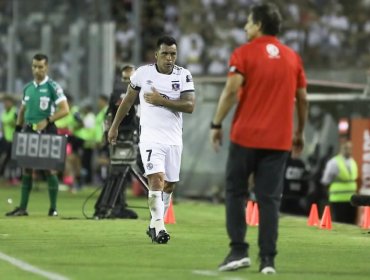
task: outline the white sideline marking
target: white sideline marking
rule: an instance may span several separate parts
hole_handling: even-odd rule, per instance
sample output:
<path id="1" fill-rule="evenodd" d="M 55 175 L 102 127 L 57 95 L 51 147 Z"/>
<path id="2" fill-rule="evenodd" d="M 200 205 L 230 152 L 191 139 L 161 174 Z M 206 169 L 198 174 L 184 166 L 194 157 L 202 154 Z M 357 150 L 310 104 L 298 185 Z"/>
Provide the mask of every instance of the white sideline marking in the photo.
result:
<path id="1" fill-rule="evenodd" d="M 192 270 L 192 273 L 198 275 L 199 275 L 214 277 L 220 276 L 225 273 L 219 273 L 218 271 L 210 270 Z M 220 279 L 225 280 L 248 280 L 248 278 L 234 277 L 230 276 L 225 276 Z"/>
<path id="2" fill-rule="evenodd" d="M 0 252 L 0 259 L 6 261 L 11 264 L 21 269 L 44 277 L 50 280 L 68 280 L 70 279 L 66 277 L 55 273 L 50 272 L 40 269 L 25 262 L 12 257 Z"/>
<path id="3" fill-rule="evenodd" d="M 208 276 L 217 276 L 220 274 L 216 271 L 210 270 L 193 270 L 192 273 L 194 274 Z"/>

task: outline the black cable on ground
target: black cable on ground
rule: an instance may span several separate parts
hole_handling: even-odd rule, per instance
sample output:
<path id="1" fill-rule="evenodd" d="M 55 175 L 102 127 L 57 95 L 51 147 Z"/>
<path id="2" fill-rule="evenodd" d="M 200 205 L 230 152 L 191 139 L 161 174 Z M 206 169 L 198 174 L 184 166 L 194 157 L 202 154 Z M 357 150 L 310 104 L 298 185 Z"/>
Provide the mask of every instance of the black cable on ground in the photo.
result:
<path id="1" fill-rule="evenodd" d="M 85 211 L 85 207 L 87 203 L 100 188 L 101 190 L 101 188 L 99 185 L 85 200 L 82 206 L 82 212 L 83 216 L 87 219 L 94 219 L 94 216 L 88 217 Z"/>

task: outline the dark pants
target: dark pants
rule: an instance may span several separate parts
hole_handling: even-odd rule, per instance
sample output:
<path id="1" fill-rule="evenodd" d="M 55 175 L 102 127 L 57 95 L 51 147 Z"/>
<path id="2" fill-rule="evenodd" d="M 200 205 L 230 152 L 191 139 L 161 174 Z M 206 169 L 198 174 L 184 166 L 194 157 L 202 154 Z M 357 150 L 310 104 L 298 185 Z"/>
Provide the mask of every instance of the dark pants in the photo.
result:
<path id="1" fill-rule="evenodd" d="M 81 161 L 82 167 L 84 170 L 84 179 L 83 177 L 84 183 L 88 183 L 88 184 L 93 182 L 93 170 L 92 166 L 93 154 L 94 150 L 91 148 L 83 148 L 82 158 Z"/>
<path id="2" fill-rule="evenodd" d="M 41 131 L 41 133 L 48 134 L 57 134 L 57 128 L 55 124 L 53 123 L 49 123 L 45 128 L 45 129 Z M 37 132 L 33 130 L 32 125 L 33 124 L 29 124 L 28 126 L 27 124 L 23 130 L 24 132 L 35 133 Z"/>
<path id="3" fill-rule="evenodd" d="M 231 143 L 230 145 L 226 171 L 226 224 L 229 237 L 231 241 L 230 246 L 233 251 L 240 253 L 247 252 L 249 245 L 245 240 L 246 228 L 245 210 L 248 193 L 248 178 L 253 172 L 255 185 L 254 190 L 259 208 L 259 231 L 258 242 L 260 251 L 259 253 L 260 257 L 269 257 L 273 258 L 277 253 L 276 246 L 278 234 L 278 218 L 280 203 L 283 187 L 283 179 L 285 166 L 288 156 L 288 152 L 283 151 L 247 148 Z"/>
<path id="4" fill-rule="evenodd" d="M 332 212 L 333 220 L 333 221 L 343 223 L 354 224 L 356 219 L 357 209 L 357 208 L 352 206 L 349 202 L 337 202 L 335 203 L 331 202 L 330 204 Z"/>
<path id="5" fill-rule="evenodd" d="M 3 138 L 1 139 L 0 140 L 0 175 L 3 175 L 5 169 L 11 158 L 11 154 L 12 142 L 8 142 Z"/>

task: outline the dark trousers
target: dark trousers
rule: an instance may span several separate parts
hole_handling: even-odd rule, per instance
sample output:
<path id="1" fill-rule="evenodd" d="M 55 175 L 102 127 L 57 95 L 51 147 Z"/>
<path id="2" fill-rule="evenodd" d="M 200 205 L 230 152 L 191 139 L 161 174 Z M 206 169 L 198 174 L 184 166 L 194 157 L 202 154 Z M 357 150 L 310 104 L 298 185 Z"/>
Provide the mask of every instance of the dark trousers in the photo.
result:
<path id="1" fill-rule="evenodd" d="M 93 154 L 94 150 L 91 148 L 83 148 L 83 150 L 81 162 L 83 168 L 85 172 L 84 177 L 84 183 L 92 183 L 93 181 L 93 177 L 92 164 Z"/>
<path id="2" fill-rule="evenodd" d="M 242 253 L 247 252 L 249 245 L 245 240 L 246 231 L 247 229 L 245 215 L 246 200 L 248 195 L 248 178 L 253 172 L 255 185 L 254 190 L 259 208 L 259 231 L 258 242 L 260 251 L 259 253 L 260 257 L 269 257 L 273 258 L 277 253 L 276 246 L 278 234 L 278 218 L 280 203 L 283 187 L 283 179 L 285 166 L 288 156 L 288 152 L 284 151 L 246 148 L 233 143 L 230 144 L 226 170 L 226 221 L 227 231 L 231 242 L 230 245 L 231 249 L 237 253 Z"/>
<path id="3" fill-rule="evenodd" d="M 330 205 L 332 211 L 333 221 L 343 223 L 354 224 L 356 219 L 357 209 L 357 208 L 352 206 L 349 202 L 334 202 L 336 203 L 331 202 Z"/>
<path id="4" fill-rule="evenodd" d="M 6 167 L 9 162 L 11 158 L 11 156 L 12 142 L 8 142 L 4 138 L 0 139 L 0 175 L 3 175 L 4 171 L 5 171 Z"/>
<path id="5" fill-rule="evenodd" d="M 53 123 L 49 123 L 45 128 L 45 129 L 41 131 L 41 133 L 50 134 L 57 134 L 57 128 L 55 124 Z M 27 124 L 23 130 L 24 132 L 35 133 L 37 132 L 32 128 L 32 124 Z"/>

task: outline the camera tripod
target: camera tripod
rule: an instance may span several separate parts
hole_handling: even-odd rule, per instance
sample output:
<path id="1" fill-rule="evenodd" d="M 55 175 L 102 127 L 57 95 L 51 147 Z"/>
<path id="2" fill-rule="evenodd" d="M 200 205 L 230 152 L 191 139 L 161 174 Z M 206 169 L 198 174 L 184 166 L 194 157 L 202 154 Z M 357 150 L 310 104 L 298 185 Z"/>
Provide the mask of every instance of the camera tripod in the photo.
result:
<path id="1" fill-rule="evenodd" d="M 129 177 L 129 175 L 134 176 L 140 181 L 146 192 L 149 190 L 148 185 L 137 164 L 138 152 L 137 144 L 133 141 L 118 141 L 116 145 L 110 147 L 110 162 L 109 175 L 107 181 L 104 186 L 95 205 L 95 209 L 94 218 L 98 219 L 111 218 L 137 218 L 136 213 L 126 208 L 127 206 L 125 196 L 125 186 Z"/>

